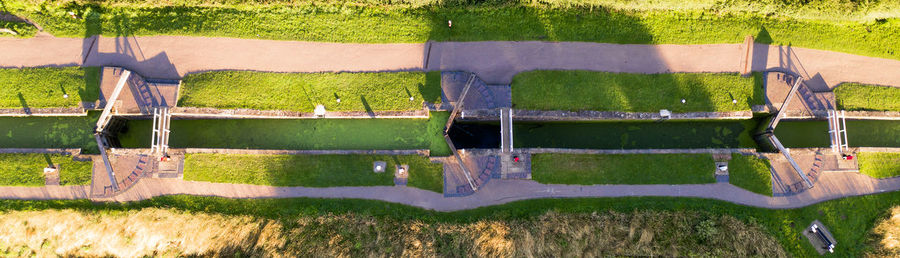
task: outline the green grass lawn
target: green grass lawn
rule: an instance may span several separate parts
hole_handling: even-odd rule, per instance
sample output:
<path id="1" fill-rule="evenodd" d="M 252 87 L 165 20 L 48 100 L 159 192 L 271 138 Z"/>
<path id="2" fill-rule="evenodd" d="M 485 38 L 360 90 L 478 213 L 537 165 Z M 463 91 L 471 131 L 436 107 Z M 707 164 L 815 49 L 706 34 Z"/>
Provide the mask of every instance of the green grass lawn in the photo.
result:
<path id="1" fill-rule="evenodd" d="M 729 111 L 750 111 L 752 105 L 764 104 L 761 73 L 755 73 L 747 79 L 736 74 L 699 73 L 640 74 L 581 71 L 542 70 L 519 73 L 512 80 L 512 101 L 515 108 L 520 109 L 545 110 L 582 110 L 644 112 L 657 112 L 661 109 L 667 109 L 674 112 Z M 686 103 L 682 104 L 680 99 L 685 99 Z M 731 100 L 738 100 L 735 105 Z"/>
<path id="2" fill-rule="evenodd" d="M 0 185 L 7 186 L 45 186 L 43 170 L 49 164 L 59 164 L 61 169 L 60 174 L 60 185 L 85 185 L 90 184 L 91 179 L 92 161 L 76 161 L 70 156 L 55 154 L 0 154 Z"/>
<path id="3" fill-rule="evenodd" d="M 810 8 L 784 8 L 780 5 L 748 3 L 723 3 L 696 5 L 686 8 L 684 4 L 656 4 L 641 0 L 647 7 L 608 0 L 603 2 L 560 1 L 556 4 L 502 1 L 490 2 L 418 2 L 412 4 L 382 1 L 350 2 L 326 1 L 322 3 L 229 4 L 199 3 L 192 1 L 178 1 L 159 4 L 76 2 L 42 4 L 30 1 L 9 1 L 11 11 L 34 20 L 50 33 L 61 37 L 82 37 L 99 34 L 107 36 L 138 35 L 187 35 L 311 41 L 378 43 L 397 42 L 511 40 L 581 41 L 634 44 L 670 44 L 739 43 L 748 35 L 757 36 L 757 42 L 838 51 L 900 60 L 900 48 L 896 40 L 900 33 L 900 20 L 895 9 L 876 9 L 871 14 L 864 11 L 849 12 L 846 7 L 829 7 L 829 13 L 817 12 L 822 7 L 809 3 Z M 452 30 L 447 27 L 447 20 L 453 20 Z M 81 18 L 69 18 L 70 11 Z M 813 18 L 804 17 L 813 12 Z M 801 5 L 793 2 L 784 5 Z"/>
<path id="4" fill-rule="evenodd" d="M 867 152 L 861 152 L 858 156 L 858 160 L 860 173 L 867 175 L 874 178 L 886 178 L 900 176 L 900 153 Z"/>
<path id="5" fill-rule="evenodd" d="M 900 111 L 900 88 L 885 86 L 868 85 L 855 83 L 846 83 L 840 85 L 834 89 L 835 98 L 837 103 L 838 109 L 848 110 L 877 111 Z"/>
<path id="6" fill-rule="evenodd" d="M 184 180 L 279 186 L 303 186 L 314 187 L 394 185 L 394 167 L 399 164 L 410 164 L 409 185 L 442 193 L 442 164 L 433 164 L 425 157 L 414 155 L 395 156 L 385 155 L 248 155 L 226 154 L 188 154 L 185 159 Z M 373 165 L 376 160 L 388 162 L 385 173 L 373 173 Z"/>
<path id="7" fill-rule="evenodd" d="M 94 128 L 101 112 L 93 111 L 86 116 L 56 117 L 0 117 L 0 147 L 9 148 L 81 148 L 83 153 L 95 153 L 99 152 L 94 136 Z M 147 131 L 148 139 L 151 131 Z"/>
<path id="8" fill-rule="evenodd" d="M 115 213 L 147 207 L 162 207 L 190 212 L 207 212 L 228 215 L 243 215 L 287 221 L 313 221 L 320 217 L 346 216 L 364 218 L 375 227 L 414 223 L 489 223 L 495 221 L 515 223 L 539 220 L 548 213 L 559 214 L 580 214 L 588 216 L 592 214 L 646 212 L 698 212 L 703 216 L 713 217 L 725 215 L 733 216 L 750 225 L 762 227 L 764 232 L 773 236 L 790 255 L 798 257 L 812 257 L 817 255 L 815 248 L 800 234 L 814 220 L 819 220 L 827 225 L 839 244 L 835 251 L 834 257 L 862 257 L 869 251 L 869 232 L 876 221 L 889 215 L 889 208 L 900 204 L 900 191 L 832 200 L 798 209 L 768 209 L 748 207 L 720 201 L 693 198 L 644 197 L 608 198 L 570 198 L 527 200 L 501 205 L 454 212 L 442 212 L 377 201 L 345 199 L 294 198 L 280 199 L 228 199 L 212 197 L 186 196 L 166 196 L 138 202 L 120 203 L 93 203 L 88 200 L 60 200 L 46 201 L 0 200 L 0 211 L 59 209 L 71 208 L 87 212 Z M 356 231 L 330 230 L 313 244 L 340 236 L 344 239 L 355 239 Z M 335 244 L 361 255 L 367 254 L 367 250 L 351 248 L 357 241 L 338 241 L 327 245 L 335 249 Z M 442 233 L 433 233 L 437 245 L 448 245 L 459 240 L 445 237 Z M 444 254 L 462 256 L 469 254 L 471 250 L 441 249 Z M 578 252 L 569 246 L 560 243 L 561 249 L 557 252 Z M 577 232 L 557 232 L 562 239 Z M 642 222 L 625 220 L 622 225 Z"/>
<path id="9" fill-rule="evenodd" d="M 44 108 L 67 107 L 78 107 L 81 101 L 95 102 L 99 97 L 99 67 L 61 67 L 57 68 L 0 68 L 0 108 Z M 68 99 L 64 98 L 64 94 L 68 94 Z"/>
<path id="10" fill-rule="evenodd" d="M 712 157 L 708 154 L 635 154 L 613 155 L 569 154 L 546 153 L 532 155 L 532 175 L 534 180 L 541 183 L 550 184 L 588 185 L 603 184 L 694 184 L 715 183 L 714 175 L 715 167 Z"/>
<path id="11" fill-rule="evenodd" d="M 772 196 L 772 181 L 769 162 L 767 160 L 758 158 L 754 156 L 743 155 L 733 152 L 732 157 L 728 164 L 729 170 L 729 182 L 734 185 L 743 188 L 752 192 L 768 196 Z"/>
<path id="12" fill-rule="evenodd" d="M 187 107 L 238 108 L 269 110 L 284 110 L 312 112 L 317 104 L 322 104 L 330 111 L 384 111 L 421 110 L 423 101 L 437 103 L 441 101 L 440 72 L 340 73 L 275 73 L 240 71 L 221 71 L 190 74 L 183 79 L 180 91 L 178 105 Z"/>
<path id="13" fill-rule="evenodd" d="M 0 38 L 5 37 L 21 37 L 19 38 L 31 37 L 35 35 L 37 31 L 35 27 L 27 23 L 21 22 L 0 21 L 0 29 L 9 29 L 16 32 L 16 35 L 4 32 L 0 32 Z"/>

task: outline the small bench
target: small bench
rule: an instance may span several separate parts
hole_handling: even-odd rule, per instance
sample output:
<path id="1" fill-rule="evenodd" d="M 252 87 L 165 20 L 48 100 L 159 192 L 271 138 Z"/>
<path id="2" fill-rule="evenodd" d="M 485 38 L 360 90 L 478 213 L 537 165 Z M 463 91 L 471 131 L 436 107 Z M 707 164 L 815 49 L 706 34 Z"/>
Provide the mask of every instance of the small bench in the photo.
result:
<path id="1" fill-rule="evenodd" d="M 813 224 L 810 230 L 810 231 L 816 235 L 823 244 L 822 248 L 827 250 L 831 253 L 833 253 L 833 250 L 835 246 L 833 241 L 821 230 L 819 230 L 818 225 Z"/>

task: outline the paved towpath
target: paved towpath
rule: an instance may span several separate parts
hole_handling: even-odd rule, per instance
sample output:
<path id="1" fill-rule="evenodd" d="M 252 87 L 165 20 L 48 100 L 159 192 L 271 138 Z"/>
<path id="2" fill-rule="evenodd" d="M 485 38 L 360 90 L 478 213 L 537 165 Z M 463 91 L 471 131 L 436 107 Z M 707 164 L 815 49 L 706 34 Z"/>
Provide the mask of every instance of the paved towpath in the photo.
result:
<path id="1" fill-rule="evenodd" d="M 53 186 L 31 187 L 9 186 L 0 186 L 0 199 L 12 199 L 35 200 L 68 199 L 84 199 L 90 197 L 90 186 Z"/>
<path id="2" fill-rule="evenodd" d="M 489 84 L 509 84 L 516 73 L 539 69 L 579 69 L 601 71 L 642 73 L 689 72 L 738 72 L 744 64 L 741 57 L 746 53 L 745 44 L 672 45 L 628 45 L 582 42 L 493 41 L 477 42 L 437 42 L 426 44 L 353 44 L 175 36 L 72 38 L 37 37 L 24 39 L 0 37 L 0 67 L 79 65 L 124 67 L 149 78 L 177 79 L 189 73 L 216 70 L 249 70 L 283 72 L 366 71 L 455 70 L 474 72 Z M 900 61 L 841 53 L 792 47 L 755 44 L 752 50 L 752 69 L 756 71 L 771 69 L 787 70 L 800 73 L 822 87 L 832 87 L 842 82 L 857 82 L 900 86 Z"/>
<path id="3" fill-rule="evenodd" d="M 454 211 L 501 204 L 521 200 L 543 198 L 604 197 L 653 196 L 678 197 L 694 197 L 720 200 L 750 206 L 779 209 L 801 207 L 838 198 L 900 190 L 900 178 L 875 180 L 855 173 L 824 173 L 815 188 L 795 195 L 784 197 L 770 197 L 756 194 L 726 183 L 691 185 L 602 185 L 586 186 L 541 184 L 530 180 L 492 180 L 476 193 L 465 197 L 446 198 L 437 193 L 408 187 L 379 186 L 375 187 L 335 187 L 321 188 L 299 187 L 279 187 L 252 185 L 183 181 L 175 179 L 159 179 L 145 178 L 126 192 L 109 199 L 94 199 L 106 201 L 134 201 L 152 198 L 156 196 L 181 194 L 235 198 L 286 198 L 299 197 L 371 199 L 403 204 L 441 211 Z M 77 199 L 86 198 L 86 187 L 0 187 L 0 198 L 9 199 Z M 848 188 L 842 183 L 848 181 L 870 181 L 857 187 Z"/>

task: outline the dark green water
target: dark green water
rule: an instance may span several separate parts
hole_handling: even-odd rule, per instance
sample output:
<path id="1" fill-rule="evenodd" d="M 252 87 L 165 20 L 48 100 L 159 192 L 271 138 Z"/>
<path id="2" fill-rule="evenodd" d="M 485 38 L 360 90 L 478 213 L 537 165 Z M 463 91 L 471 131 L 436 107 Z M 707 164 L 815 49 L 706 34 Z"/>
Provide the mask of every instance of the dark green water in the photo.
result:
<path id="1" fill-rule="evenodd" d="M 651 121 L 627 122 L 518 122 L 514 123 L 514 146 L 520 148 L 565 148 L 588 149 L 640 149 L 663 148 L 756 148 L 756 144 L 752 137 L 759 122 L 753 119 L 733 121 L 673 121 L 655 122 Z"/>
<path id="2" fill-rule="evenodd" d="M 90 112 L 88 116 L 78 117 L 0 117 L 0 148 L 81 148 L 84 153 L 98 153 L 98 149 L 93 135 L 95 123 L 101 112 Z"/>
<path id="3" fill-rule="evenodd" d="M 444 145 L 441 131 L 447 115 L 442 113 L 443 118 L 430 119 L 303 119 L 173 120 L 170 147 L 177 148 L 320 149 L 441 149 L 434 146 Z M 757 148 L 753 136 L 758 124 L 757 120 L 736 121 L 676 121 L 654 122 L 515 122 L 515 136 L 514 143 L 516 147 L 615 149 L 678 148 Z M 99 112 L 92 112 L 86 117 L 12 117 L 0 118 L 0 148 L 80 148 L 87 153 L 96 153 L 97 149 L 92 133 Z M 852 120 L 847 122 L 850 147 L 900 147 L 900 121 Z M 786 120 L 780 123 L 775 133 L 786 147 L 829 147 L 826 121 L 790 121 Z M 134 120 L 127 122 L 125 130 L 118 136 L 123 147 L 149 147 L 151 120 Z M 498 142 L 499 133 L 477 133 L 481 131 L 496 131 L 469 128 L 464 132 L 473 134 L 468 139 L 457 137 L 458 145 L 466 146 L 465 141 L 483 141 L 482 137 L 491 138 L 489 142 Z M 480 142 L 470 142 L 471 147 L 489 147 Z M 496 124 L 482 123 L 493 128 Z"/>
<path id="4" fill-rule="evenodd" d="M 850 147 L 900 147 L 900 121 L 860 120 L 846 120 L 847 132 L 847 139 Z M 830 147 L 830 141 L 827 121 L 822 120 L 820 121 L 781 121 L 775 130 L 775 134 L 785 147 Z"/>
<path id="5" fill-rule="evenodd" d="M 170 140 L 170 148 L 227 148 L 250 149 L 289 149 L 298 150 L 343 149 L 353 150 L 428 149 L 432 140 L 441 135 L 440 129 L 432 129 L 428 119 L 206 119 L 202 120 L 172 120 Z M 142 147 L 149 147 L 151 140 L 151 120 L 133 120 L 126 123 L 126 129 L 119 134 L 119 139 L 123 147 L 129 148 Z"/>

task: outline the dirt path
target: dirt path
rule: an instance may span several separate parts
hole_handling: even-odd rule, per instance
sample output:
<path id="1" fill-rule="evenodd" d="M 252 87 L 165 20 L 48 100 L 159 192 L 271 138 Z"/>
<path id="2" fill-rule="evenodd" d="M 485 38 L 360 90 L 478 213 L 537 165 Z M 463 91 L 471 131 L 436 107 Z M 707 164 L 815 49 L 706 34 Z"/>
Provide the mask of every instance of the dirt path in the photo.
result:
<path id="1" fill-rule="evenodd" d="M 25 187 L 3 186 L 0 189 L 0 199 L 12 199 L 35 200 L 69 199 L 84 199 L 89 197 L 90 190 L 90 186 L 54 186 L 32 187 Z"/>
<path id="2" fill-rule="evenodd" d="M 151 198 L 156 196 L 181 194 L 235 198 L 283 198 L 302 197 L 325 198 L 345 198 L 379 200 L 441 211 L 453 211 L 502 204 L 520 200 L 544 198 L 603 197 L 652 196 L 681 197 L 693 197 L 720 200 L 750 206 L 778 209 L 802 207 L 829 200 L 845 197 L 872 194 L 900 190 L 900 178 L 876 180 L 854 173 L 826 173 L 821 178 L 819 184 L 814 188 L 799 194 L 785 197 L 770 197 L 756 194 L 726 183 L 694 185 L 601 185 L 587 186 L 565 185 L 547 185 L 528 180 L 491 180 L 480 190 L 471 196 L 447 198 L 437 193 L 414 188 L 382 186 L 370 187 L 337 187 L 321 188 L 299 187 L 280 187 L 183 181 L 172 179 L 143 179 L 127 192 L 105 201 L 135 201 Z M 849 187 L 843 183 L 849 181 L 858 182 Z"/>
<path id="3" fill-rule="evenodd" d="M 855 173 L 824 173 L 814 188 L 798 194 L 789 196 L 771 197 L 756 194 L 727 183 L 691 185 L 594 185 L 590 186 L 542 184 L 529 180 L 490 180 L 477 193 L 463 197 L 445 197 L 441 194 L 410 187 L 377 186 L 373 187 L 331 187 L 323 188 L 301 187 L 278 187 L 255 185 L 200 182 L 165 179 L 144 178 L 127 191 L 114 197 L 94 200 L 99 201 L 138 201 L 158 196 L 179 194 L 236 198 L 288 198 L 301 197 L 324 198 L 344 198 L 378 200 L 442 211 L 462 210 L 507 203 L 520 200 L 547 198 L 660 196 L 671 197 L 691 197 L 713 199 L 749 206 L 778 209 L 802 207 L 829 200 L 845 197 L 880 193 L 900 190 L 900 178 L 874 179 Z M 0 199 L 29 199 L 38 200 L 61 199 L 88 199 L 89 186 L 49 186 L 45 187 L 0 187 Z"/>
<path id="4" fill-rule="evenodd" d="M 174 36 L 151 36 L 153 37 L 88 38 L 84 39 L 41 37 L 24 39 L 6 38 L 0 39 L 0 67 L 19 67 L 63 65 L 118 66 L 130 69 L 148 78 L 175 79 L 190 73 L 214 70 L 250 70 L 284 72 L 360 71 L 453 70 L 474 72 L 489 84 L 509 84 L 516 73 L 539 69 L 576 69 L 618 72 L 648 73 L 683 72 L 738 72 L 743 65 L 741 57 L 746 52 L 744 44 L 674 45 L 627 45 L 581 42 L 441 42 L 425 44 L 352 44 Z M 771 69 L 792 71 L 803 75 L 820 87 L 832 87 L 842 82 L 859 82 L 885 85 L 900 86 L 900 61 L 801 48 L 755 44 L 752 50 L 752 68 L 756 71 Z"/>

